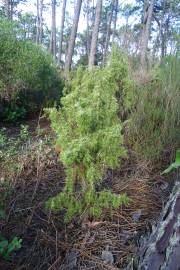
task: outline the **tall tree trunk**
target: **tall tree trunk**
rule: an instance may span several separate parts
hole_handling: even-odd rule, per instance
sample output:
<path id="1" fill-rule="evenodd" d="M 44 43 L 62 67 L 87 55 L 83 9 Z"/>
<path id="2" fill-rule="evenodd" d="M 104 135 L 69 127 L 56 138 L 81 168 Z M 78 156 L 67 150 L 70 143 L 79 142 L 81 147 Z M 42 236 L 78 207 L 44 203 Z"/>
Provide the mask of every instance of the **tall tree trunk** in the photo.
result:
<path id="1" fill-rule="evenodd" d="M 97 0 L 96 10 L 95 21 L 92 35 L 91 46 L 89 60 L 89 68 L 92 68 L 94 66 L 95 62 L 96 53 L 97 47 L 98 36 L 100 21 L 102 8 L 102 4 L 103 0 Z"/>
<path id="2" fill-rule="evenodd" d="M 36 28 L 36 43 L 39 44 L 40 34 L 40 7 L 39 0 L 37 0 L 36 4 L 37 12 L 37 18 L 36 21 L 37 19 L 36 25 L 37 23 Z"/>
<path id="3" fill-rule="evenodd" d="M 43 32 L 43 0 L 40 0 L 40 26 L 39 39 L 39 43 L 42 44 Z"/>
<path id="4" fill-rule="evenodd" d="M 164 23 L 163 24 L 164 28 L 165 29 L 161 28 L 161 62 L 163 59 L 167 54 L 167 43 L 168 39 L 169 27 L 169 19 L 168 17 Z"/>
<path id="5" fill-rule="evenodd" d="M 117 19 L 118 9 L 119 2 L 120 1 L 116 0 L 114 12 L 115 12 L 114 17 L 114 24 L 112 38 L 112 43 L 114 43 L 115 36 L 116 30 Z"/>
<path id="6" fill-rule="evenodd" d="M 12 0 L 9 1 L 10 11 L 10 19 L 13 20 L 14 4 L 15 5 L 14 1 Z"/>
<path id="7" fill-rule="evenodd" d="M 167 35 L 169 27 L 169 16 L 168 18 L 164 18 L 167 16 L 165 16 L 166 10 L 167 0 L 164 0 L 162 9 L 162 13 L 160 18 L 156 17 L 155 15 L 153 16 L 155 20 L 156 21 L 159 28 L 159 39 L 160 43 L 161 57 L 161 62 L 166 55 L 167 51 Z"/>
<path id="8" fill-rule="evenodd" d="M 165 13 L 167 2 L 167 0 L 164 0 L 163 3 L 163 7 L 161 19 L 160 26 L 160 33 L 161 49 L 161 62 L 166 54 L 166 26 L 167 20 L 165 23 Z M 163 28 L 164 25 L 164 30 Z"/>
<path id="9" fill-rule="evenodd" d="M 145 68 L 146 66 L 146 60 L 148 44 L 150 32 L 150 29 L 152 18 L 154 4 L 154 0 L 146 0 L 144 3 L 144 10 L 143 23 L 143 27 L 141 39 L 141 43 L 140 50 L 141 48 L 140 57 L 141 68 Z"/>
<path id="10" fill-rule="evenodd" d="M 50 51 L 54 57 L 55 59 L 56 57 L 56 0 L 52 0 L 52 19 L 51 32 L 50 47 Z"/>
<path id="11" fill-rule="evenodd" d="M 74 0 L 74 15 L 76 11 L 76 6 L 77 2 L 76 4 L 77 0 Z"/>
<path id="12" fill-rule="evenodd" d="M 112 5 L 111 10 L 109 15 L 109 19 L 107 29 L 105 44 L 105 47 L 103 57 L 103 67 L 106 61 L 108 50 L 110 38 L 111 32 L 111 27 L 113 12 L 114 10 L 115 0 L 112 0 Z"/>
<path id="13" fill-rule="evenodd" d="M 4 0 L 4 4 L 5 14 L 6 18 L 10 19 L 10 9 L 9 0 Z"/>
<path id="14" fill-rule="evenodd" d="M 36 30 L 37 28 L 36 35 L 36 43 L 39 44 L 39 43 L 41 44 L 42 43 L 43 27 L 43 0 L 37 0 L 37 23 Z"/>
<path id="15" fill-rule="evenodd" d="M 86 4 L 88 5 L 86 5 L 87 11 L 86 17 L 87 25 L 86 33 L 87 43 L 87 54 L 89 60 L 90 48 L 90 23 L 89 25 L 90 17 L 89 19 L 90 11 L 89 0 L 87 0 Z"/>
<path id="16" fill-rule="evenodd" d="M 123 43 L 123 47 L 128 53 L 129 43 L 129 35 L 128 31 L 129 29 L 129 17 L 127 14 L 126 19 L 125 29 Z"/>
<path id="17" fill-rule="evenodd" d="M 68 46 L 68 50 L 65 63 L 65 76 L 68 77 L 68 74 L 71 67 L 72 62 L 72 58 L 74 50 L 75 43 L 77 32 L 79 20 L 81 8 L 82 2 L 82 0 L 77 0 L 76 7 L 75 15 L 74 16 L 73 23 L 72 27 L 71 34 Z"/>
<path id="18" fill-rule="evenodd" d="M 67 0 L 63 0 L 62 10 L 61 15 L 61 25 L 60 30 L 59 41 L 59 45 L 58 60 L 58 64 L 60 67 L 61 63 L 62 51 L 63 35 L 64 28 L 65 16 L 66 6 Z"/>

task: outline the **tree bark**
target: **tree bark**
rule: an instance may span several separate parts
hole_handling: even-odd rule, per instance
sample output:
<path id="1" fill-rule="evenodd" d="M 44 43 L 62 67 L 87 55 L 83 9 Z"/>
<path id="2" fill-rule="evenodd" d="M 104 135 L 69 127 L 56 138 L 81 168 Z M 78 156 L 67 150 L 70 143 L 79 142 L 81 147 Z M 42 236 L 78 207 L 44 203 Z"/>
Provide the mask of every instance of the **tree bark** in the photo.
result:
<path id="1" fill-rule="evenodd" d="M 115 0 L 112 0 L 112 5 L 111 10 L 109 15 L 109 19 L 107 29 L 105 44 L 105 47 L 103 57 L 103 66 L 104 66 L 106 61 L 108 50 L 110 38 L 111 32 L 111 27 L 113 12 L 114 10 Z"/>
<path id="2" fill-rule="evenodd" d="M 55 59 L 56 57 L 56 0 L 52 0 L 52 19 L 51 32 L 50 47 L 50 51 L 54 57 Z"/>
<path id="3" fill-rule="evenodd" d="M 64 28 L 65 16 L 66 6 L 67 0 L 63 0 L 62 10 L 61 15 L 61 24 L 59 38 L 59 48 L 58 59 L 58 63 L 59 67 L 61 65 L 62 51 L 63 35 Z"/>
<path id="4" fill-rule="evenodd" d="M 114 24 L 112 38 L 112 43 L 114 43 L 115 36 L 116 30 L 117 19 L 118 9 L 119 2 L 120 1 L 116 0 L 114 12 L 115 12 L 114 17 Z"/>
<path id="5" fill-rule="evenodd" d="M 143 22 L 143 26 L 141 39 L 141 43 L 140 50 L 141 48 L 140 57 L 141 68 L 146 68 L 146 60 L 148 44 L 150 32 L 150 28 L 152 19 L 154 4 L 154 0 L 146 0 L 144 3 L 144 11 Z"/>
<path id="6" fill-rule="evenodd" d="M 92 68 L 94 66 L 95 62 L 97 47 L 98 36 L 99 30 L 100 21 L 102 8 L 102 4 L 103 0 L 97 0 L 96 11 L 95 20 L 93 30 L 91 44 L 90 54 L 89 59 L 89 68 Z"/>
<path id="7" fill-rule="evenodd" d="M 68 46 L 68 50 L 65 63 L 65 75 L 67 78 L 71 67 L 72 62 L 72 58 L 74 50 L 75 43 L 77 32 L 79 20 L 81 8 L 82 2 L 82 0 L 77 0 L 76 9 L 74 17 L 73 22 L 71 33 L 71 34 Z"/>
<path id="8" fill-rule="evenodd" d="M 139 265 L 138 270 L 176 270 L 180 269 L 180 182 L 177 181 L 165 208 L 161 219 L 157 227 L 144 247 L 142 248 L 140 256 L 140 261 Z"/>

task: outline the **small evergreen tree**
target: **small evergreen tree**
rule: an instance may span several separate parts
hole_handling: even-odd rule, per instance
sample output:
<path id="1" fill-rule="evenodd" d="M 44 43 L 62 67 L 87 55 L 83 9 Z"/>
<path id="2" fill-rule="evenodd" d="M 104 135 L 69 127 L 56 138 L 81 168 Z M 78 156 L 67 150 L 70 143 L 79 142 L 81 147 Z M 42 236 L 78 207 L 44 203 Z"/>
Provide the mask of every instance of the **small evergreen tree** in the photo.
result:
<path id="1" fill-rule="evenodd" d="M 95 191 L 97 183 L 100 182 L 107 168 L 116 168 L 119 164 L 119 158 L 125 156 L 126 152 L 123 146 L 122 125 L 118 117 L 118 103 L 115 96 L 119 87 L 120 79 L 127 77 L 125 70 L 122 66 L 121 56 L 115 50 L 112 54 L 111 60 L 105 68 L 101 69 L 95 68 L 89 71 L 85 71 L 78 69 L 76 76 L 65 90 L 67 94 L 61 101 L 63 107 L 58 112 L 55 108 L 50 110 L 50 118 L 52 122 L 52 126 L 57 135 L 57 144 L 61 146 L 61 151 L 60 158 L 66 169 L 66 183 L 63 191 L 55 197 L 50 199 L 47 203 L 47 207 L 58 211 L 63 209 L 67 209 L 65 219 L 66 222 L 70 221 L 75 215 L 85 213 L 92 217 L 99 217 L 104 208 L 118 208 L 122 203 L 126 204 L 130 201 L 125 194 L 121 195 L 112 194 L 110 190 L 104 190 L 100 192 Z"/>

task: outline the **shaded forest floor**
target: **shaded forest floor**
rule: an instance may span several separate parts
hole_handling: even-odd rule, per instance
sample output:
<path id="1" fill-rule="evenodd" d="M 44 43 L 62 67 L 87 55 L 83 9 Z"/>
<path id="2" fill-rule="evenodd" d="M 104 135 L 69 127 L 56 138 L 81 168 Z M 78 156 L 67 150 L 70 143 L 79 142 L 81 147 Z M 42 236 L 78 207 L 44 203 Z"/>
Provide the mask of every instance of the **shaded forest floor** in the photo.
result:
<path id="1" fill-rule="evenodd" d="M 13 236 L 17 236 L 22 239 L 22 248 L 12 254 L 10 261 L 5 261 L 0 256 L 0 269 L 5 270 L 42 270 L 89 269 L 93 270 L 118 269 L 136 269 L 139 247 L 148 237 L 152 230 L 169 195 L 171 189 L 172 183 L 167 182 L 159 174 L 166 165 L 166 158 L 154 166 L 147 162 L 139 159 L 134 152 L 129 151 L 129 158 L 123 160 L 120 169 L 114 171 L 109 170 L 104 178 L 101 186 L 111 188 L 114 192 L 119 193 L 126 192 L 133 202 L 127 207 L 122 207 L 112 213 L 105 211 L 99 220 L 90 220 L 85 222 L 81 217 L 75 220 L 70 225 L 65 225 L 63 221 L 63 213 L 59 214 L 50 213 L 45 210 L 45 203 L 49 197 L 52 197 L 63 189 L 65 177 L 63 167 L 57 160 L 53 145 L 53 135 L 48 123 L 46 121 L 42 121 L 37 131 L 37 121 L 32 121 L 27 123 L 30 129 L 30 133 L 28 139 L 22 143 L 14 157 L 10 161 L 0 162 L 0 194 L 4 194 L 5 218 L 0 220 L 0 230 L 7 239 L 12 239 Z M 109 264 L 103 261 L 101 256 L 107 245 L 114 258 L 114 264 Z M 7 132 L 11 137 L 13 133 L 15 141 L 19 134 L 19 128 L 8 127 Z"/>

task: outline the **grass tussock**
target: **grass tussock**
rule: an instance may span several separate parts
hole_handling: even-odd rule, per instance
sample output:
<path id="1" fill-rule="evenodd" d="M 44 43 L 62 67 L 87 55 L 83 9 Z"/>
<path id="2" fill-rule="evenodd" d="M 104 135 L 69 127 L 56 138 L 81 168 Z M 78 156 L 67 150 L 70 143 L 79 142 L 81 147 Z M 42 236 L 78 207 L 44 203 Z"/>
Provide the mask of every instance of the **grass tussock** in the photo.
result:
<path id="1" fill-rule="evenodd" d="M 163 150 L 176 149 L 180 146 L 180 63 L 178 55 L 174 57 L 172 56 L 165 59 L 161 66 L 157 67 L 152 71 L 150 80 L 144 84 L 138 84 L 136 88 L 135 101 L 135 105 L 132 111 L 131 121 L 129 131 L 129 140 L 134 149 L 144 158 L 154 160 L 159 159 Z"/>

